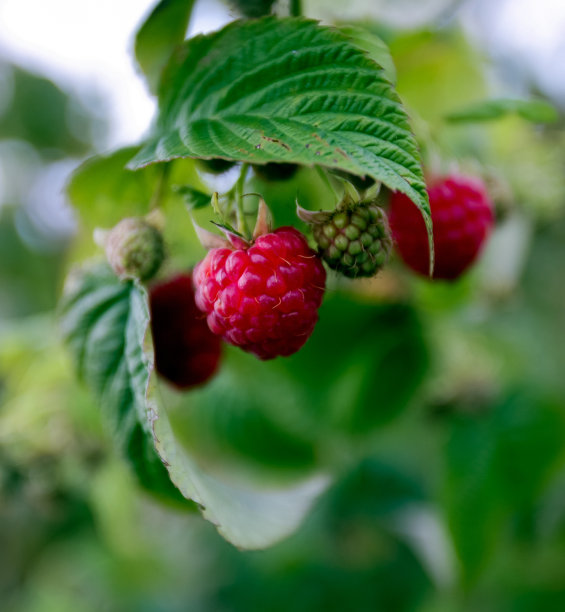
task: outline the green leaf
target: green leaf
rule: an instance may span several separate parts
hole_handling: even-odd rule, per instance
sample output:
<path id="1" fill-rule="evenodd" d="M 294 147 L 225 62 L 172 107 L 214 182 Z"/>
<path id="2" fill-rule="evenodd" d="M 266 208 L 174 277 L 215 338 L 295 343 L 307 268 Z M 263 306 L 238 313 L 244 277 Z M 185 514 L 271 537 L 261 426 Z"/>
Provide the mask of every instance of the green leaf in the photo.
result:
<path id="1" fill-rule="evenodd" d="M 320 320 L 311 339 L 297 354 L 280 364 L 294 375 L 295 379 L 304 381 L 305 391 L 310 397 L 308 408 L 320 426 L 328 424 L 341 435 L 347 433 L 356 436 L 373 434 L 376 430 L 400 415 L 410 404 L 423 381 L 429 368 L 429 356 L 420 321 L 412 308 L 404 305 L 378 305 L 362 302 L 343 293 L 326 296 L 320 311 Z"/>
<path id="2" fill-rule="evenodd" d="M 514 509 L 528 507 L 544 489 L 548 475 L 563 451 L 563 441 L 565 434 L 565 423 L 561 409 L 561 402 L 551 401 L 528 391 L 522 391 L 511 394 L 492 414 L 493 425 L 497 432 L 498 444 L 498 463 L 501 481 L 501 492 L 507 504 Z"/>
<path id="3" fill-rule="evenodd" d="M 165 239 L 172 257 L 190 257 L 189 261 L 201 256 L 201 247 L 195 237 L 190 216 L 186 214 L 183 196 L 174 189 L 175 185 L 185 185 L 199 191 L 205 188 L 199 177 L 192 159 L 175 160 L 171 163 L 148 167 L 136 172 L 126 169 L 126 162 L 139 150 L 135 147 L 128 147 L 117 151 L 107 156 L 99 156 L 89 159 L 75 170 L 67 186 L 67 196 L 79 214 L 81 226 L 86 231 L 79 245 L 81 256 L 92 257 L 94 244 L 91 239 L 91 232 L 96 228 L 111 228 L 125 217 L 145 215 L 158 204 L 163 211 L 166 221 L 164 231 Z"/>
<path id="4" fill-rule="evenodd" d="M 345 35 L 357 46 L 366 52 L 369 57 L 382 67 L 390 82 L 395 85 L 397 77 L 395 65 L 389 49 L 385 42 L 377 35 L 370 30 L 362 25 L 351 24 L 339 25 L 339 30 Z"/>
<path id="5" fill-rule="evenodd" d="M 183 196 L 186 205 L 189 210 L 193 210 L 209 206 L 211 202 L 211 195 L 194 188 L 188 185 L 184 185 L 176 188 L 177 193 Z"/>
<path id="6" fill-rule="evenodd" d="M 139 30 L 135 39 L 135 55 L 137 62 L 144 74 L 151 92 L 157 93 L 163 71 L 168 62 L 175 47 L 182 43 L 185 37 L 194 3 L 194 0 L 161 0 L 153 10 Z"/>
<path id="7" fill-rule="evenodd" d="M 149 319 L 145 291 L 131 282 L 121 283 L 106 265 L 75 273 L 70 279 L 61 307 L 63 337 L 71 352 L 79 376 L 96 396 L 101 406 L 105 420 L 119 449 L 129 461 L 141 485 L 159 497 L 185 504 L 183 498 L 169 480 L 167 472 L 154 449 L 150 430 L 145 420 L 145 391 L 148 385 L 150 366 L 142 347 Z"/>
<path id="8" fill-rule="evenodd" d="M 171 479 L 186 498 L 194 500 L 202 508 L 203 516 L 214 524 L 223 537 L 240 548 L 249 549 L 261 549 L 271 545 L 292 533 L 300 524 L 317 496 L 326 488 L 328 481 L 326 477 L 318 475 L 294 485 L 275 488 L 258 488 L 247 482 L 241 482 L 241 474 L 234 475 L 230 483 L 225 476 L 221 479 L 204 472 L 200 467 L 192 454 L 179 440 L 173 431 L 166 410 L 152 399 L 149 406 L 156 448 L 163 461 L 167 466 Z"/>
<path id="9" fill-rule="evenodd" d="M 90 116 L 78 98 L 62 89 L 53 81 L 18 67 L 2 62 L 0 66 L 0 89 L 2 89 L 2 102 L 0 106 L 0 133 L 3 141 L 8 140 L 27 141 L 42 155 L 51 160 L 71 156 L 82 156 L 88 153 L 93 131 L 99 133 L 105 130 L 106 126 L 101 118 L 97 119 Z M 37 103 L 41 99 L 41 113 L 38 112 Z M 2 80 L 2 71 L 7 78 Z"/>
<path id="10" fill-rule="evenodd" d="M 346 522 L 363 515 L 372 517 L 376 519 L 389 516 L 405 508 L 426 502 L 426 496 L 421 484 L 414 478 L 392 465 L 387 464 L 376 458 L 370 457 L 363 460 L 338 483 L 331 489 L 330 494 L 332 498 L 332 513 L 338 521 Z"/>
<path id="11" fill-rule="evenodd" d="M 446 449 L 447 489 L 447 518 L 456 552 L 462 565 L 463 575 L 466 581 L 472 582 L 481 571 L 496 547 L 498 535 L 501 529 L 503 519 L 498 498 L 498 479 L 496 471 L 496 439 L 488 422 L 480 419 L 462 418 L 455 423 Z"/>
<path id="12" fill-rule="evenodd" d="M 88 159 L 74 171 L 66 189 L 70 201 L 80 214 L 82 221 L 89 225 L 113 226 L 126 215 L 142 215 L 148 212 L 150 203 L 160 172 L 159 168 L 151 168 L 149 172 L 133 172 L 124 170 L 128 160 L 138 151 L 138 147 L 126 147 L 106 156 L 99 156 Z"/>
<path id="13" fill-rule="evenodd" d="M 302 18 L 267 18 L 232 23 L 218 32 L 187 41 L 175 56 L 164 75 L 158 123 L 148 143 L 129 164 L 133 169 L 179 157 L 217 157 L 254 163 L 285 162 L 338 168 L 361 176 L 368 175 L 409 196 L 421 210 L 431 232 L 429 207 L 419 154 L 405 111 L 384 70 L 355 46 L 339 31 Z"/>
<path id="14" fill-rule="evenodd" d="M 260 377 L 256 376 L 257 364 L 255 358 L 249 358 L 237 349 L 227 349 L 220 372 L 210 384 L 193 392 L 171 412 L 171 420 L 178 435 L 193 449 L 197 450 L 209 461 L 225 456 L 245 461 L 249 465 L 278 473 L 282 470 L 303 472 L 313 468 L 316 463 L 316 452 L 310 430 L 295 422 L 291 415 L 302 398 L 299 393 L 293 391 L 297 385 L 293 380 L 262 368 Z"/>
<path id="15" fill-rule="evenodd" d="M 515 114 L 529 121 L 536 123 L 551 123 L 557 121 L 559 117 L 558 113 L 554 106 L 547 102 L 542 100 L 491 99 L 479 102 L 472 105 L 462 110 L 450 114 L 445 118 L 452 123 L 477 122 L 490 121 L 500 119 L 512 114 Z"/>
<path id="16" fill-rule="evenodd" d="M 243 15 L 250 18 L 254 18 L 261 17 L 270 13 L 275 2 L 275 0 L 230 0 L 230 3 Z"/>
<path id="17" fill-rule="evenodd" d="M 79 271 L 70 277 L 61 309 L 63 336 L 74 358 L 78 373 L 97 397 L 106 420 L 113 432 L 116 444 L 130 461 L 141 484 L 161 497 L 177 501 L 185 499 L 196 502 L 202 509 L 204 516 L 215 524 L 224 537 L 241 548 L 263 548 L 286 536 L 298 526 L 316 497 L 326 485 L 327 479 L 321 475 L 285 488 L 259 489 L 248 483 L 240 485 L 241 475 L 233 478 L 237 484 L 229 484 L 203 471 L 189 450 L 182 446 L 173 431 L 166 412 L 156 399 L 162 400 L 168 396 L 163 389 L 158 394 L 153 371 L 153 355 L 144 349 L 149 321 L 148 299 L 145 290 L 131 282 L 121 283 L 105 265 Z"/>
<path id="18" fill-rule="evenodd" d="M 449 524 L 466 579 L 471 581 L 476 578 L 500 543 L 500 535 L 511 519 L 535 505 L 547 482 L 548 476 L 562 454 L 562 441 L 565 434 L 565 423 L 558 404 L 527 389 L 518 389 L 490 408 L 486 414 L 456 417 L 446 451 L 447 485 L 447 508 Z"/>

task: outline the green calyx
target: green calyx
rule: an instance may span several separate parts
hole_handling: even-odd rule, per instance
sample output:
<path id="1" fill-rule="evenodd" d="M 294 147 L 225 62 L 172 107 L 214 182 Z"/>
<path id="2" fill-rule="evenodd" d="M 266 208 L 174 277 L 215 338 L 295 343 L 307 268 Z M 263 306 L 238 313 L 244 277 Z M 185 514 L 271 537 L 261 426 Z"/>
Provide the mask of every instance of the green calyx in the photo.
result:
<path id="1" fill-rule="evenodd" d="M 314 213 L 300 209 L 298 213 L 301 218 L 311 224 L 313 235 L 322 257 L 329 267 L 350 278 L 372 277 L 381 269 L 388 259 L 392 244 L 392 240 L 385 212 L 381 208 L 370 202 L 361 202 L 353 203 L 347 198 L 332 212 L 324 212 Z"/>
<path id="2" fill-rule="evenodd" d="M 165 257 L 165 249 L 162 235 L 158 228 L 142 218 L 125 218 L 106 234 L 104 243 L 107 259 L 116 274 L 121 278 L 134 278 L 144 281 L 150 280 L 158 271 Z"/>

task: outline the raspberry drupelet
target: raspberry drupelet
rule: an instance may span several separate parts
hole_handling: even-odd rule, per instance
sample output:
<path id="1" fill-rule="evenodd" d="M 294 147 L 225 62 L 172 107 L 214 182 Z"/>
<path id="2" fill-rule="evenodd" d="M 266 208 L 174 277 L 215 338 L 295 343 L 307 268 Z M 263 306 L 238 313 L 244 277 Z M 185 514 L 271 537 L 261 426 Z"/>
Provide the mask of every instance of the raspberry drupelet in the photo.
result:
<path id="1" fill-rule="evenodd" d="M 272 232 L 261 235 L 250 245 L 242 243 L 233 248 L 213 248 L 194 269 L 194 280 L 196 291 L 196 304 L 206 314 L 209 328 L 228 342 L 265 360 L 280 356 L 288 356 L 300 349 L 312 333 L 318 318 L 318 312 L 325 289 L 326 274 L 322 263 L 314 251 L 310 249 L 304 236 L 293 227 L 281 227 Z"/>

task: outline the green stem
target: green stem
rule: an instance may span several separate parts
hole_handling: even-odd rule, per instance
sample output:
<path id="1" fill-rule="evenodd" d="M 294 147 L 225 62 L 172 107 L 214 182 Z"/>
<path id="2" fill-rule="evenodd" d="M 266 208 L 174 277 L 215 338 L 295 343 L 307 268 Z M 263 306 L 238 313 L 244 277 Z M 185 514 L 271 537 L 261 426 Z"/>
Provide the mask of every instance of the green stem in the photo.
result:
<path id="1" fill-rule="evenodd" d="M 150 210 L 152 210 L 160 207 L 164 196 L 171 168 L 171 163 L 166 163 L 162 165 L 162 169 L 158 179 L 157 185 L 151 199 L 150 206 Z"/>
<path id="2" fill-rule="evenodd" d="M 341 200 L 341 196 L 337 193 L 327 174 L 321 166 L 315 166 L 316 171 L 324 184 L 328 189 L 334 196 L 337 203 Z"/>
<path id="3" fill-rule="evenodd" d="M 236 186 L 237 223 L 237 229 L 243 236 L 247 237 L 249 236 L 249 232 L 245 217 L 243 202 L 243 191 L 250 164 L 244 163 L 241 168 L 240 175 L 237 181 Z"/>
<path id="4" fill-rule="evenodd" d="M 301 0 L 290 0 L 290 15 L 296 17 L 298 17 L 302 15 L 302 13 Z"/>

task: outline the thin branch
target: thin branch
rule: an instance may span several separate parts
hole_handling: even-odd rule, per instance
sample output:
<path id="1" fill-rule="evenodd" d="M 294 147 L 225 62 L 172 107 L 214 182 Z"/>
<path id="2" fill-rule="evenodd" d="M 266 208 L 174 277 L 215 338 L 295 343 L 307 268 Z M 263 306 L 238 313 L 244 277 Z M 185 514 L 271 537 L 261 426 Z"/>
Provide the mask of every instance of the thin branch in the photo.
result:
<path id="1" fill-rule="evenodd" d="M 158 179 L 157 185 L 151 199 L 150 206 L 150 210 L 152 210 L 160 207 L 164 196 L 171 168 L 171 163 L 162 163 L 162 169 Z"/>
<path id="2" fill-rule="evenodd" d="M 302 15 L 302 11 L 301 0 L 290 0 L 290 15 L 296 17 L 297 17 Z"/>
<path id="3" fill-rule="evenodd" d="M 249 235 L 249 231 L 245 217 L 243 202 L 243 191 L 249 168 L 249 164 L 243 163 L 241 168 L 240 175 L 237 181 L 236 186 L 237 223 L 237 229 L 243 236 L 248 237 Z"/>

